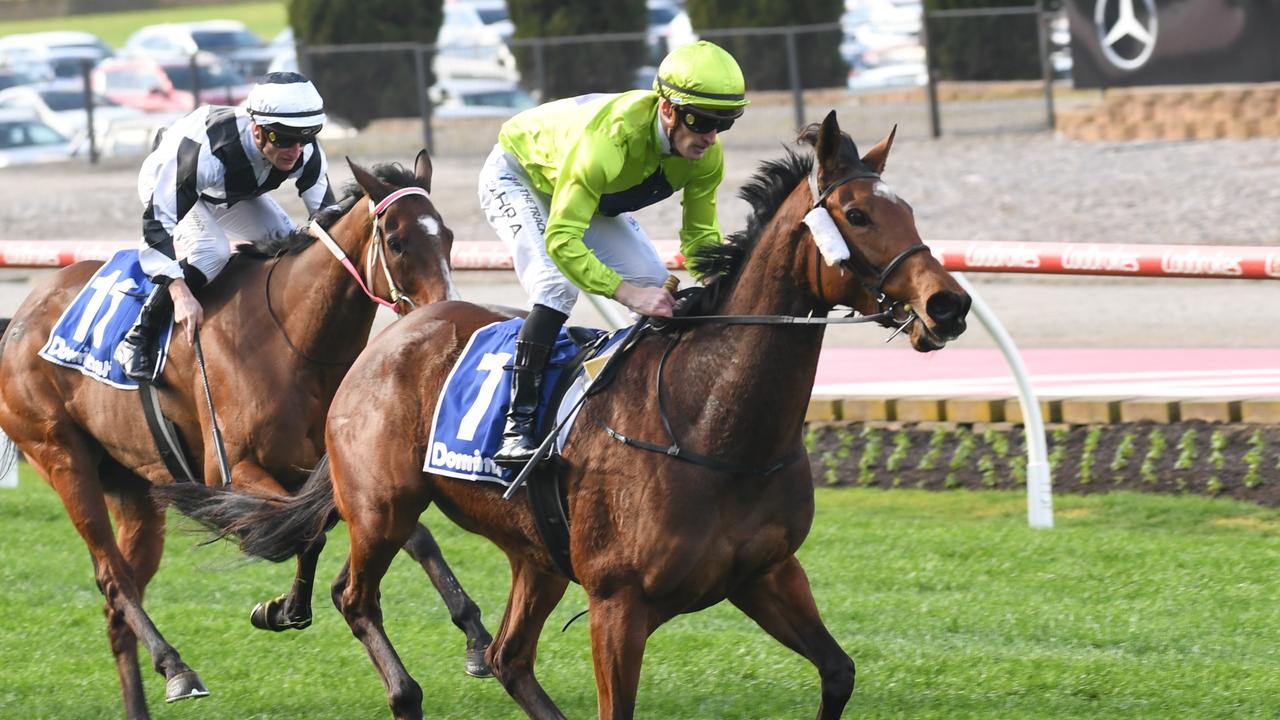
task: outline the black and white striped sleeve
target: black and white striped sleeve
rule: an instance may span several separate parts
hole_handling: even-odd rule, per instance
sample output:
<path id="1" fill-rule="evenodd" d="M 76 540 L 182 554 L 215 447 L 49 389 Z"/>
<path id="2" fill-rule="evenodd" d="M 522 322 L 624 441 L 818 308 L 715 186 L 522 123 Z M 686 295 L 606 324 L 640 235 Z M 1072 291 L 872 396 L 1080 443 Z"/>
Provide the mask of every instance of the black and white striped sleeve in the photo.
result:
<path id="1" fill-rule="evenodd" d="M 144 208 L 143 219 L 144 246 L 141 251 L 143 264 L 153 277 L 162 276 L 173 279 L 183 277 L 183 271 L 177 260 L 172 236 L 177 225 L 191 209 L 199 198 L 202 145 L 188 137 L 182 137 L 177 144 L 177 151 L 173 156 L 165 158 L 156 171 L 154 191 L 150 200 Z"/>
<path id="2" fill-rule="evenodd" d="M 309 146 L 311 151 L 296 181 L 297 189 L 306 206 L 309 216 L 313 216 L 317 211 L 334 203 L 335 199 L 329 183 L 327 172 L 327 158 L 317 142 Z"/>

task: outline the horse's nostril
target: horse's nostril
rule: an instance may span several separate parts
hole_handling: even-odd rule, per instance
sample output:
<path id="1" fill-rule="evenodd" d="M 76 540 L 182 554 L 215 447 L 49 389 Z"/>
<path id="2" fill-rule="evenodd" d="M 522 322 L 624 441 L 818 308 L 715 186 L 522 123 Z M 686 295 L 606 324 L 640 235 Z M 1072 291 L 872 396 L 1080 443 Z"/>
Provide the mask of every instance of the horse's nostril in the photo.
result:
<path id="1" fill-rule="evenodd" d="M 926 303 L 926 310 L 928 314 L 936 323 L 947 324 L 963 317 L 963 300 L 956 294 L 947 290 L 933 294 Z"/>

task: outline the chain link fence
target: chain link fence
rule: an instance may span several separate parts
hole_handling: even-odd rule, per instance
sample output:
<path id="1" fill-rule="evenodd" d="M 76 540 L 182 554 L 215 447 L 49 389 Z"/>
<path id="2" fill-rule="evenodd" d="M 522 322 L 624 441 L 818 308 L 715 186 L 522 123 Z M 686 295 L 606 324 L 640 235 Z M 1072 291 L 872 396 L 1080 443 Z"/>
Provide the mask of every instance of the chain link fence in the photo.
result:
<path id="1" fill-rule="evenodd" d="M 855 57 L 852 72 L 842 70 L 833 82 L 829 71 L 821 82 L 806 76 L 802 50 L 823 44 L 847 59 L 839 24 L 701 31 L 697 35 L 733 50 L 748 77 L 750 109 L 733 129 L 735 145 L 765 147 L 790 140 L 804 124 L 820 121 L 830 110 L 838 111 L 842 127 L 862 143 L 875 141 L 897 124 L 899 135 L 919 138 L 949 134 L 1044 131 L 1053 127 L 1053 101 L 1049 27 L 1056 14 L 1040 4 L 1023 8 L 986 8 L 925 13 L 920 39 L 891 48 L 874 48 Z M 612 92 L 649 87 L 666 44 L 644 33 L 620 33 L 600 36 L 516 39 L 504 45 L 463 45 L 387 44 L 299 47 L 299 66 L 304 73 L 322 63 L 340 63 L 348 73 L 374 86 L 395 66 L 399 78 L 412 66 L 414 83 L 394 95 L 371 93 L 364 109 L 373 120 L 348 142 L 355 151 L 377 151 L 379 147 L 428 147 L 435 156 L 485 154 L 495 142 L 500 124 L 514 112 L 574 91 Z M 986 77 L 981 81 L 945 79 L 938 69 L 938 49 L 930 47 L 929 37 L 945 35 L 948 25 L 959 26 L 981 21 L 989 37 L 1032 46 L 1037 54 L 1035 77 Z M 591 87 L 593 61 L 603 48 L 638 59 L 632 68 L 608 73 L 611 81 Z M 773 90 L 752 86 L 752 62 L 781 63 L 787 69 Z M 948 66 L 981 67 L 983 57 L 955 57 L 951 48 Z M 314 77 L 327 99 L 338 90 L 325 87 L 323 76 Z"/>

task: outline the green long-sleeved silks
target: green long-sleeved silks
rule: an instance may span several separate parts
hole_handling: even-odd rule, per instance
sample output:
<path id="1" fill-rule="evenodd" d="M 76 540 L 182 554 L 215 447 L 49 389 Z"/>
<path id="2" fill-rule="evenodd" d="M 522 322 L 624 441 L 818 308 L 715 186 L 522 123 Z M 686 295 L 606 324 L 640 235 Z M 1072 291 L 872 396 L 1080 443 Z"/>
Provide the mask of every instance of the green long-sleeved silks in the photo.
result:
<path id="1" fill-rule="evenodd" d="M 682 190 L 683 219 L 679 235 L 682 254 L 688 256 L 701 247 L 722 243 L 716 212 L 716 190 L 723 177 L 723 153 L 719 141 L 708 149 L 701 159 L 694 162 L 670 153 L 657 120 L 658 94 L 648 91 L 634 91 L 618 94 L 584 96 L 551 102 L 516 115 L 503 125 L 498 138 L 502 147 L 520 163 L 536 189 L 551 197 L 545 237 L 548 254 L 568 280 L 587 292 L 611 297 L 622 280 L 617 273 L 597 259 L 581 240 L 592 218 L 600 212 L 602 199 L 631 190 L 632 197 L 659 169 L 672 190 Z M 653 195 L 645 199 L 626 198 L 637 209 L 668 195 Z"/>

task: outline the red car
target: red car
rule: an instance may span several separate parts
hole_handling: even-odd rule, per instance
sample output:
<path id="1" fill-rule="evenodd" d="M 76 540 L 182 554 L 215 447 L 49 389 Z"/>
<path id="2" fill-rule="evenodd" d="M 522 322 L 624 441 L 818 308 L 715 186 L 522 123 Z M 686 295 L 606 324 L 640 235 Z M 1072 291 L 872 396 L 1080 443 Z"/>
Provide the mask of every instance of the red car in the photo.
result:
<path id="1" fill-rule="evenodd" d="M 110 58 L 102 61 L 93 71 L 93 84 L 96 91 L 117 103 L 151 112 L 191 111 L 197 106 L 193 93 L 196 77 L 200 86 L 200 104 L 236 105 L 246 98 L 251 87 L 244 79 L 215 57 L 205 54 L 196 55 L 195 65 L 198 74 L 193 73 L 191 57 L 156 60 L 144 57 Z"/>

